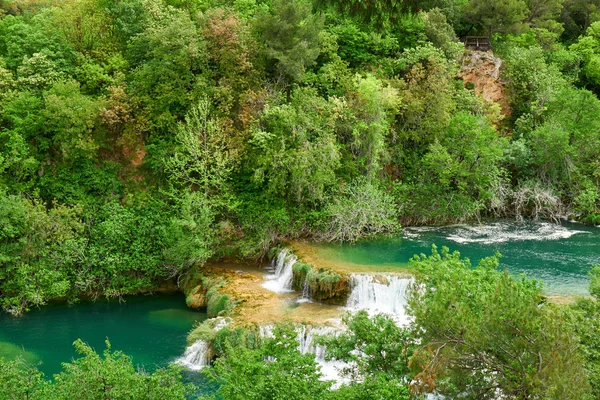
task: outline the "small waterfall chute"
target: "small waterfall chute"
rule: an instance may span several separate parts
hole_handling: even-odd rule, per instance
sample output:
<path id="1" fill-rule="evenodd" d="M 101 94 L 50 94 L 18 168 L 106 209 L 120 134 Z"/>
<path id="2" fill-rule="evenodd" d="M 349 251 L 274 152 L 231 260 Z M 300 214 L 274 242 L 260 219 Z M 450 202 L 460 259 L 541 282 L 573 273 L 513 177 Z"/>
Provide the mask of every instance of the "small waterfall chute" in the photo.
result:
<path id="1" fill-rule="evenodd" d="M 322 380 L 331 380 L 335 381 L 334 387 L 338 387 L 347 381 L 340 374 L 341 369 L 349 365 L 341 361 L 329 361 L 325 360 L 326 346 L 318 344 L 316 340 L 318 336 L 328 336 L 335 335 L 344 329 L 327 326 L 320 326 L 300 325 L 296 327 L 297 334 L 298 350 L 303 354 L 314 354 L 316 361 L 320 366 L 323 376 Z M 264 338 L 273 338 L 274 325 L 264 325 L 260 327 L 260 335 Z M 270 358 L 266 361 L 276 361 Z"/>
<path id="2" fill-rule="evenodd" d="M 296 301 L 299 303 L 312 302 L 312 289 L 308 282 L 308 281 L 305 280 L 303 284 L 302 294 L 301 297 Z"/>
<path id="3" fill-rule="evenodd" d="M 293 267 L 297 260 L 297 258 L 294 254 L 290 254 L 287 249 L 283 249 L 273 261 L 271 267 L 273 274 L 266 275 L 266 281 L 262 286 L 267 289 L 277 293 L 284 293 L 293 291 L 292 285 L 293 281 Z"/>
<path id="4" fill-rule="evenodd" d="M 198 340 L 186 348 L 184 355 L 177 360 L 176 359 L 176 363 L 181 365 L 188 369 L 193 370 L 199 370 L 209 365 L 211 360 L 211 351 L 210 344 L 202 340 Z"/>
<path id="5" fill-rule="evenodd" d="M 210 365 L 213 355 L 212 347 L 210 343 L 201 339 L 199 339 L 186 348 L 184 355 L 177 359 L 174 363 L 181 365 L 186 368 L 192 370 L 199 370 Z M 205 321 L 211 327 L 212 331 L 216 332 L 231 323 L 231 319 L 224 317 L 217 317 Z"/>

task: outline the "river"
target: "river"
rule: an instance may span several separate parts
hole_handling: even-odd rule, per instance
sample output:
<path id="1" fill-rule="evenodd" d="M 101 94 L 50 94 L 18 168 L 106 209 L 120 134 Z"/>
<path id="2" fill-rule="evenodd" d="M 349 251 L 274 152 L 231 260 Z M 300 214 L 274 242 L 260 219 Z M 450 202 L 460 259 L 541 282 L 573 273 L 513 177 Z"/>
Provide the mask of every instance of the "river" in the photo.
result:
<path id="1" fill-rule="evenodd" d="M 83 301 L 75 305 L 53 304 L 34 309 L 20 317 L 14 317 L 5 313 L 0 313 L 0 357 L 11 359 L 21 357 L 34 364 L 49 378 L 62 370 L 61 363 L 69 361 L 78 356 L 74 350 L 72 343 L 79 338 L 90 345 L 100 354 L 105 348 L 105 340 L 109 340 L 113 350 L 119 350 L 131 357 L 135 366 L 151 372 L 158 368 L 166 367 L 182 355 L 187 345 L 186 338 L 194 323 L 206 319 L 207 314 L 186 307 L 185 298 L 181 293 L 167 295 L 141 296 L 128 296 L 125 302 L 100 300 L 95 302 Z M 204 386 L 208 385 L 197 374 L 186 374 L 186 380 Z"/>
<path id="2" fill-rule="evenodd" d="M 150 372 L 173 362 L 183 354 L 186 348 L 186 336 L 196 322 L 206 319 L 205 313 L 187 308 L 183 294 L 128 297 L 125 302 L 114 301 L 81 302 L 75 305 L 54 304 L 34 309 L 19 318 L 0 313 L 0 357 L 12 359 L 19 356 L 30 362 L 38 365 L 48 378 L 61 370 L 61 364 L 77 356 L 71 343 L 79 338 L 100 352 L 104 351 L 106 338 L 110 341 L 113 349 L 122 351 L 131 357 L 135 365 Z M 319 258 L 344 262 L 356 266 L 384 266 L 388 269 L 406 268 L 410 258 L 419 253 L 429 254 L 432 244 L 456 250 L 476 263 L 482 258 L 499 252 L 503 255 L 501 265 L 514 275 L 523 273 L 530 277 L 544 280 L 546 293 L 564 296 L 587 294 L 588 272 L 592 264 L 600 264 L 600 228 L 567 223 L 560 225 L 545 223 L 521 223 L 497 221 L 484 225 L 459 225 L 443 227 L 405 228 L 400 235 L 361 241 L 355 244 L 314 244 Z M 349 300 L 349 308 L 355 303 L 365 303 L 367 310 L 374 307 L 381 311 L 381 302 L 394 313 L 401 314 L 397 309 L 404 299 L 397 293 L 378 293 L 395 287 L 406 288 L 405 281 L 395 285 L 390 284 L 383 289 L 370 288 L 378 283 L 365 278 L 368 287 L 361 291 L 360 282 L 353 284 L 353 292 Z M 192 381 L 202 387 L 202 392 L 211 393 L 216 389 L 196 372 L 186 372 L 186 381 Z"/>
<path id="3" fill-rule="evenodd" d="M 482 258 L 493 255 L 497 252 L 502 253 L 501 266 L 515 276 L 521 274 L 544 281 L 545 292 L 550 295 L 567 296 L 588 294 L 588 272 L 591 266 L 600 263 L 600 228 L 565 222 L 561 224 L 554 224 L 546 222 L 517 222 L 496 221 L 482 225 L 458 225 L 442 227 L 423 227 L 405 228 L 400 235 L 361 241 L 354 244 L 344 244 L 330 243 L 316 245 L 318 258 L 350 263 L 354 265 L 382 266 L 406 268 L 410 259 L 416 254 L 430 254 L 432 244 L 449 247 L 451 251 L 459 251 L 461 255 L 470 259 L 474 265 Z"/>

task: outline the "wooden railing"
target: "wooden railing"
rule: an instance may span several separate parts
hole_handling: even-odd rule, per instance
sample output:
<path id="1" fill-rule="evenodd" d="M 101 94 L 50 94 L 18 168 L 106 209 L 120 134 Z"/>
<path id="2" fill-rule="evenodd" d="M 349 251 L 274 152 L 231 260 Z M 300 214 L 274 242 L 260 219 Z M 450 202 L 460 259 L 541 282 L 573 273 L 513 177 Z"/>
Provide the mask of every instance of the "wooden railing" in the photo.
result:
<path id="1" fill-rule="evenodd" d="M 491 50 L 490 40 L 488 36 L 466 36 L 463 41 L 465 48 L 470 50 L 487 51 Z"/>

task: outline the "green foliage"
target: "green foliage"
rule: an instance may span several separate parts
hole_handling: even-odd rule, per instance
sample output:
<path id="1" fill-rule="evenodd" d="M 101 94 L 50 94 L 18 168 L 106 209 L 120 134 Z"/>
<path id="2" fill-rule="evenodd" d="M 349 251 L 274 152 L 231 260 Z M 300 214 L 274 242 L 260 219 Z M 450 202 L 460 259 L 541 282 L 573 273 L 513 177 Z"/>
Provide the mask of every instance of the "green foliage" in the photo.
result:
<path id="1" fill-rule="evenodd" d="M 439 254 L 434 246 L 431 256 L 416 256 L 410 263 L 419 271 L 409 298 L 409 311 L 414 317 L 414 330 L 422 342 L 411 361 L 418 372 L 414 379 L 414 385 L 422 390 L 431 390 L 433 384 L 440 393 L 456 398 L 492 398 L 496 396 L 490 388 L 496 389 L 508 396 L 519 398 L 538 397 L 551 399 L 586 398 L 589 388 L 575 338 L 568 328 L 568 320 L 564 310 L 543 301 L 540 283 L 522 278 L 514 280 L 505 272 L 497 271 L 499 256 L 483 259 L 476 268 L 472 270 L 468 259 L 461 259 L 457 251 L 451 254 L 446 247 Z"/>
<path id="2" fill-rule="evenodd" d="M 272 106 L 265 110 L 261 119 L 261 128 L 254 131 L 250 140 L 254 165 L 253 181 L 258 185 L 263 185 L 270 195 L 281 196 L 297 204 L 308 205 L 322 202 L 325 197 L 325 192 L 335 181 L 335 173 L 339 165 L 339 151 L 333 130 L 336 116 L 334 104 L 319 97 L 310 89 L 295 91 L 290 103 Z"/>
<path id="3" fill-rule="evenodd" d="M 415 181 L 397 187 L 397 198 L 404 211 L 402 215 L 410 221 L 418 221 L 422 219 L 442 220 L 448 217 L 459 220 L 471 217 L 486 209 L 493 196 L 493 189 L 500 183 L 502 171 L 498 166 L 505 143 L 483 118 L 460 112 L 453 116 L 442 139 L 431 144 L 422 158 L 415 165 Z"/>
<path id="4" fill-rule="evenodd" d="M 413 352 L 415 345 L 412 336 L 408 330 L 397 326 L 395 322 L 389 317 L 384 315 L 377 315 L 370 318 L 365 310 L 352 315 L 346 315 L 343 320 L 348 325 L 348 330 L 336 336 L 322 339 L 327 346 L 327 359 L 346 361 L 348 365 L 342 372 L 355 384 L 364 380 L 382 378 L 389 381 L 397 380 L 404 381 L 410 376 L 409 365 L 409 359 Z M 404 396 L 408 399 L 408 392 L 403 392 Z"/>
<path id="5" fill-rule="evenodd" d="M 328 0 L 327 3 L 362 22 L 382 30 L 390 27 L 394 20 L 402 15 L 408 8 L 405 2 L 394 0 L 387 1 L 383 0 L 367 0 L 369 1 L 353 0 L 346 1 L 340 0 Z"/>
<path id="6" fill-rule="evenodd" d="M 465 18 L 467 22 L 481 26 L 488 35 L 494 32 L 499 32 L 513 31 L 518 29 L 521 22 L 524 21 L 528 10 L 526 2 L 522 0 L 499 0 L 491 3 L 481 0 L 470 0 L 465 6 Z"/>
<path id="7" fill-rule="evenodd" d="M 33 398 L 34 394 L 37 394 L 44 384 L 44 374 L 21 360 L 7 361 L 0 357 L 0 375 L 2 379 L 0 382 L 0 397 L 7 399 L 26 399 Z"/>
<path id="8" fill-rule="evenodd" d="M 81 357 L 63 365 L 63 372 L 55 375 L 53 381 L 44 381 L 42 372 L 20 361 L 5 361 L 0 358 L 0 393 L 3 398 L 17 399 L 42 398 L 50 400 L 69 399 L 73 398 L 95 400 L 111 398 L 160 399 L 185 399 L 187 394 L 192 392 L 194 386 L 182 384 L 180 370 L 174 366 L 164 369 L 160 369 L 151 374 L 136 371 L 130 358 L 118 351 L 111 351 L 110 342 L 106 342 L 107 348 L 102 355 L 97 354 L 93 349 L 78 339 L 73 344 Z"/>
<path id="9" fill-rule="evenodd" d="M 298 349 L 297 334 L 292 326 L 279 326 L 274 329 L 274 337 L 265 339 L 260 347 L 253 349 L 248 349 L 243 346 L 234 347 L 230 345 L 226 347 L 226 356 L 218 359 L 209 374 L 221 384 L 218 393 L 219 397 L 230 400 L 239 399 L 247 400 L 268 398 L 273 399 L 326 399 L 331 383 L 321 381 L 318 367 L 312 354 L 301 354 Z"/>
<path id="10" fill-rule="evenodd" d="M 257 27 L 264 43 L 267 57 L 275 62 L 277 74 L 291 84 L 302 79 L 306 68 L 312 66 L 319 54 L 318 39 L 318 33 L 322 25 L 322 19 L 311 13 L 311 2 L 304 0 L 273 0 L 271 12 L 259 14 L 257 21 Z"/>
<path id="11" fill-rule="evenodd" d="M 424 19 L 424 31 L 429 41 L 437 47 L 444 51 L 445 55 L 451 60 L 460 58 L 464 51 L 464 47 L 460 44 L 452 26 L 448 24 L 446 17 L 439 9 L 435 8 L 425 14 Z"/>
<path id="12" fill-rule="evenodd" d="M 47 211 L 42 203 L 27 200 L 19 196 L 8 196 L 3 193 L 0 197 L 0 287 L 1 298 L 0 303 L 3 309 L 14 314 L 20 314 L 32 305 L 43 305 L 49 299 L 66 296 L 71 288 L 68 270 L 73 268 L 81 261 L 86 242 L 80 238 L 84 228 L 81 218 L 81 207 L 57 206 Z"/>
<path id="13" fill-rule="evenodd" d="M 262 345 L 263 341 L 257 326 L 251 327 L 237 327 L 233 328 L 229 327 L 225 327 L 219 330 L 214 334 L 214 338 L 212 343 L 212 347 L 218 357 L 226 356 L 228 349 L 241 347 L 252 350 L 257 349 Z"/>
<path id="14" fill-rule="evenodd" d="M 354 241 L 362 237 L 384 233 L 396 232 L 399 228 L 398 219 L 393 197 L 379 188 L 368 182 L 354 182 L 342 187 L 336 197 L 325 208 L 326 217 L 324 231 L 321 236 L 324 240 L 333 241 Z"/>

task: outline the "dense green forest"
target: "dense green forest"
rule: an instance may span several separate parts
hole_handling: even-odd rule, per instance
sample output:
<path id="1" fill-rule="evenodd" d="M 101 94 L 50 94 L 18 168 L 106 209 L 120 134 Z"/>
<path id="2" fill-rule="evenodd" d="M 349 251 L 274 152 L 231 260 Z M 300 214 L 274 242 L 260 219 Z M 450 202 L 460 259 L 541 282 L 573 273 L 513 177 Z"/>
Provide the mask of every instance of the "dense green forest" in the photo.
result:
<path id="1" fill-rule="evenodd" d="M 543 0 L 463 1 L 283 1 L 71 0 L 54 3 L 50 1 L 2 0 L 0 27 L 0 299 L 2 309 L 15 314 L 53 298 L 116 296 L 147 291 L 212 258 L 258 259 L 280 239 L 304 236 L 324 240 L 354 240 L 368 234 L 394 231 L 402 224 L 428 224 L 475 220 L 483 217 L 552 218 L 567 214 L 591 222 L 598 221 L 600 198 L 600 34 L 600 3 L 580 0 Z M 484 100 L 456 76 L 464 49 L 456 36 L 492 33 L 495 54 L 503 59 L 501 73 L 506 89 L 506 106 Z"/>
<path id="2" fill-rule="evenodd" d="M 572 218 L 597 225 L 600 221 L 600 8 L 599 0 L 37 0 L 0 0 L 0 308 L 16 316 L 54 299 L 113 297 L 152 291 L 211 259 L 258 260 L 283 239 L 305 237 L 326 241 L 352 241 L 368 235 L 397 231 L 401 225 L 440 224 L 495 218 Z M 410 300 L 416 330 L 400 329 L 384 318 L 354 317 L 348 336 L 328 345 L 336 358 L 350 360 L 366 334 L 374 343 L 373 354 L 401 354 L 389 364 L 389 359 L 355 360 L 359 385 L 332 391 L 320 380 L 309 357 L 295 353 L 283 326 L 277 338 L 253 349 L 229 348 L 230 356 L 219 360 L 215 369 L 227 399 L 267 398 L 259 391 L 282 387 L 281 398 L 316 399 L 410 398 L 408 388 L 423 390 L 441 373 L 442 392 L 454 398 L 485 399 L 496 393 L 486 377 L 492 370 L 505 394 L 520 399 L 565 399 L 598 398 L 600 391 L 600 347 L 595 332 L 600 316 L 596 300 L 583 300 L 568 309 L 546 305 L 537 282 L 515 280 L 495 270 L 493 258 L 473 271 L 457 256 L 436 253 L 414 263 L 424 286 L 436 289 Z M 46 398 L 73 398 L 80 380 L 121 369 L 114 383 L 140 391 L 129 398 L 181 398 L 186 391 L 175 370 L 159 371 L 153 375 L 137 375 L 126 356 L 108 351 L 103 359 L 80 342 L 76 345 L 84 357 L 66 367 L 63 378 L 44 384 L 38 372 L 2 361 L 1 372 L 12 379 L 5 394 L 22 387 Z M 490 103 L 477 94 L 473 85 L 457 77 L 465 50 L 458 37 L 490 34 L 495 56 L 501 58 L 500 80 L 505 90 L 502 101 Z M 379 348 L 375 331 L 387 330 L 397 348 Z M 246 370 L 251 359 L 255 380 L 245 383 L 239 368 Z M 455 314 L 445 313 L 450 299 L 461 305 Z M 590 292 L 600 295 L 597 273 Z M 226 384 L 235 375 L 238 388 Z M 278 362 L 261 363 L 268 355 Z"/>

